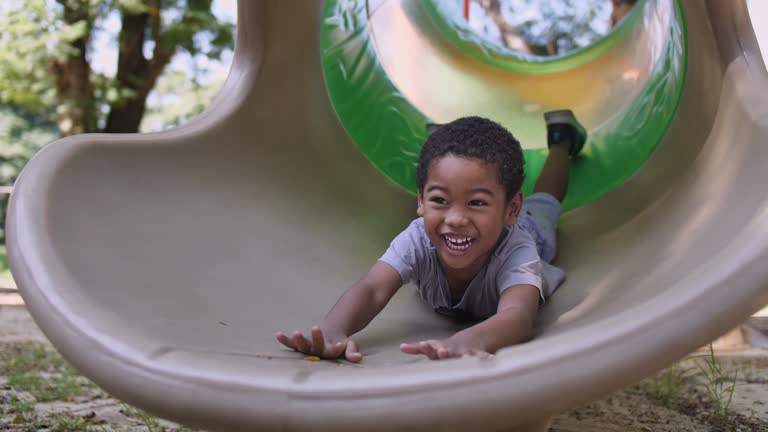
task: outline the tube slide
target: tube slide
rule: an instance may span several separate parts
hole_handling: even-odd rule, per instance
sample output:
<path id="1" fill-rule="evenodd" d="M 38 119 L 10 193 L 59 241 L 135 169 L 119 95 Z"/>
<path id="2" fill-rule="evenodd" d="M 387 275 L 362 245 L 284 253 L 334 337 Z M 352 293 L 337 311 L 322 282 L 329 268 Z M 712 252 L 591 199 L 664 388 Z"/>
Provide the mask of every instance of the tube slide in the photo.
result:
<path id="1" fill-rule="evenodd" d="M 114 396 L 161 416 L 207 430 L 477 430 L 545 431 L 552 415 L 598 398 L 653 373 L 732 328 L 768 302 L 768 145 L 768 79 L 744 1 L 646 0 L 599 46 L 538 64 L 472 40 L 434 0 L 303 1 L 239 1 L 236 57 L 223 91 L 200 117 L 177 129 L 152 134 L 78 135 L 50 144 L 28 164 L 17 183 L 8 214 L 8 250 L 12 271 L 30 312 L 54 345 L 74 366 Z M 463 114 L 487 115 L 511 128 L 525 145 L 530 180 L 540 168 L 544 143 L 543 110 L 571 107 L 589 129 L 591 140 L 573 172 L 569 210 L 561 221 L 557 265 L 566 269 L 568 279 L 542 309 L 533 341 L 501 350 L 492 362 L 468 358 L 436 362 L 399 353 L 398 343 L 450 335 L 458 327 L 421 305 L 412 287 L 404 287 L 358 339 L 366 359 L 360 364 L 309 360 L 280 346 L 273 337 L 276 330 L 305 329 L 319 321 L 340 294 L 364 272 L 415 215 L 412 168 L 428 121 L 444 122 Z"/>

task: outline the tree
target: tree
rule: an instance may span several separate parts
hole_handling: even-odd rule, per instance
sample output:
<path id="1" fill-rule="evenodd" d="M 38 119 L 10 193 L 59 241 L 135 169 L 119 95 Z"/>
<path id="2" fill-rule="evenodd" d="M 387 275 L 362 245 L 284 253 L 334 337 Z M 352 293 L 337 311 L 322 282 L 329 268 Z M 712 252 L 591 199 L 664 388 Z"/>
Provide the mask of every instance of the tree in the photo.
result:
<path id="1" fill-rule="evenodd" d="M 472 0 L 481 6 L 484 16 L 476 17 L 470 16 L 471 21 L 477 19 L 480 23 L 481 33 L 490 40 L 496 41 L 500 40 L 505 47 L 522 53 L 546 56 L 560 55 L 576 49 L 590 45 L 608 33 L 611 27 L 611 2 L 601 0 Z"/>
<path id="2" fill-rule="evenodd" d="M 61 136 L 90 132 L 137 132 L 146 110 L 147 97 L 177 52 L 185 51 L 194 56 L 200 54 L 216 59 L 233 44 L 233 23 L 218 22 L 211 9 L 212 0 L 26 0 L 0 6 L 0 26 L 4 31 L 0 36 L 0 103 L 21 105 L 34 112 L 41 112 L 55 106 L 56 123 Z M 95 72 L 90 62 L 93 54 L 89 50 L 94 33 L 102 30 L 99 26 L 109 15 L 118 13 L 122 24 L 117 37 L 118 61 L 115 77 Z"/>
<path id="3" fill-rule="evenodd" d="M 503 15 L 500 0 L 476 0 L 485 11 L 488 17 L 490 17 L 493 23 L 498 29 L 502 43 L 508 48 L 526 54 L 533 54 L 528 42 L 522 37 L 519 30 L 509 23 Z"/>
<path id="4" fill-rule="evenodd" d="M 22 168 L 33 155 L 45 145 L 55 139 L 57 132 L 56 124 L 49 120 L 51 113 L 33 113 L 23 107 L 13 106 L 1 106 L 0 111 L 0 186 L 12 185 L 18 176 Z M 5 215 L 9 197 L 8 193 L 1 193 L 0 198 L 0 243 L 5 243 Z"/>
<path id="5" fill-rule="evenodd" d="M 214 80 L 201 84 L 180 70 L 170 70 L 163 74 L 155 86 L 154 93 L 148 100 L 148 106 L 141 125 L 140 130 L 160 130 L 181 125 L 190 119 L 200 114 L 211 102 L 224 84 L 224 80 Z"/>

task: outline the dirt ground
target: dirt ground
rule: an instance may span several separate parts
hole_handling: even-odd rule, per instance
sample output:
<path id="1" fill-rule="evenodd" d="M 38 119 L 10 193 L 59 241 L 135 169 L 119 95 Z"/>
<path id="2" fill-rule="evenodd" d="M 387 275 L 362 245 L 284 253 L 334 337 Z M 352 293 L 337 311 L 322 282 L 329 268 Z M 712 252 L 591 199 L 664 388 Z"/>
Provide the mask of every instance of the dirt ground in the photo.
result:
<path id="1" fill-rule="evenodd" d="M 654 377 L 614 393 L 606 398 L 555 416 L 550 432 L 671 432 L 768 431 L 768 349 L 762 347 L 742 346 L 717 355 L 715 364 L 705 351 L 699 353 L 697 358 L 685 360 Z M 190 431 L 185 428 L 149 415 L 111 397 L 64 363 L 34 323 L 21 302 L 14 303 L 10 298 L 0 299 L 0 430 L 12 432 L 31 431 L 41 432 L 138 431 Z M 720 389 L 721 406 L 728 400 L 728 389 L 735 381 L 736 385 L 727 411 L 718 408 L 707 388 Z"/>

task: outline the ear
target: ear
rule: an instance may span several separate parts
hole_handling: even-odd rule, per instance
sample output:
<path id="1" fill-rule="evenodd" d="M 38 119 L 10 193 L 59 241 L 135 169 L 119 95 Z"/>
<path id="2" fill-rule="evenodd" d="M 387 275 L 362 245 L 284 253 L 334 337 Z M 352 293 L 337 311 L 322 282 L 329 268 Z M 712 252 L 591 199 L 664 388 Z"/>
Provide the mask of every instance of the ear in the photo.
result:
<path id="1" fill-rule="evenodd" d="M 505 224 L 510 225 L 516 224 L 521 210 L 523 198 L 521 191 L 518 191 L 512 198 L 507 205 L 505 212 Z"/>
<path id="2" fill-rule="evenodd" d="M 418 199 L 417 214 L 419 217 L 423 217 L 424 215 L 423 197 L 421 193 L 422 192 L 419 192 L 417 198 Z"/>

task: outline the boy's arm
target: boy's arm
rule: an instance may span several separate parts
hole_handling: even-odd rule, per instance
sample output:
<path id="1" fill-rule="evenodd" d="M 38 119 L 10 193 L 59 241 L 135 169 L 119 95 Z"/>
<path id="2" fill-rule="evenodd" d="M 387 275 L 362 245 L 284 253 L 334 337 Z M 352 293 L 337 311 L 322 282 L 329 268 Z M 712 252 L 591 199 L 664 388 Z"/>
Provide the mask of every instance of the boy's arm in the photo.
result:
<path id="1" fill-rule="evenodd" d="M 331 309 L 321 323 L 323 329 L 348 337 L 360 331 L 368 325 L 372 320 L 387 304 L 401 286 L 401 276 L 392 266 L 381 261 L 377 261 L 371 268 L 368 273 L 345 292 Z"/>
<path id="2" fill-rule="evenodd" d="M 500 299 L 496 314 L 482 322 L 459 332 L 447 339 L 422 341 L 417 343 L 401 345 L 401 351 L 410 354 L 423 354 L 434 360 L 467 355 L 472 355 L 484 358 L 491 357 L 498 349 L 528 340 L 532 337 L 534 320 L 537 314 L 540 297 L 538 288 L 532 285 L 523 284 L 510 287 L 503 292 Z"/>
<path id="3" fill-rule="evenodd" d="M 377 261 L 371 268 L 366 275 L 350 287 L 340 298 L 330 310 L 319 326 L 313 327 L 310 332 L 310 337 L 306 337 L 299 331 L 294 332 L 290 338 L 281 332 L 276 333 L 277 340 L 292 349 L 308 354 L 312 354 L 325 358 L 336 358 L 343 355 L 350 361 L 357 362 L 362 359 L 355 342 L 348 338 L 366 327 L 372 320 L 386 305 L 402 285 L 400 274 L 391 266 L 381 261 Z"/>

